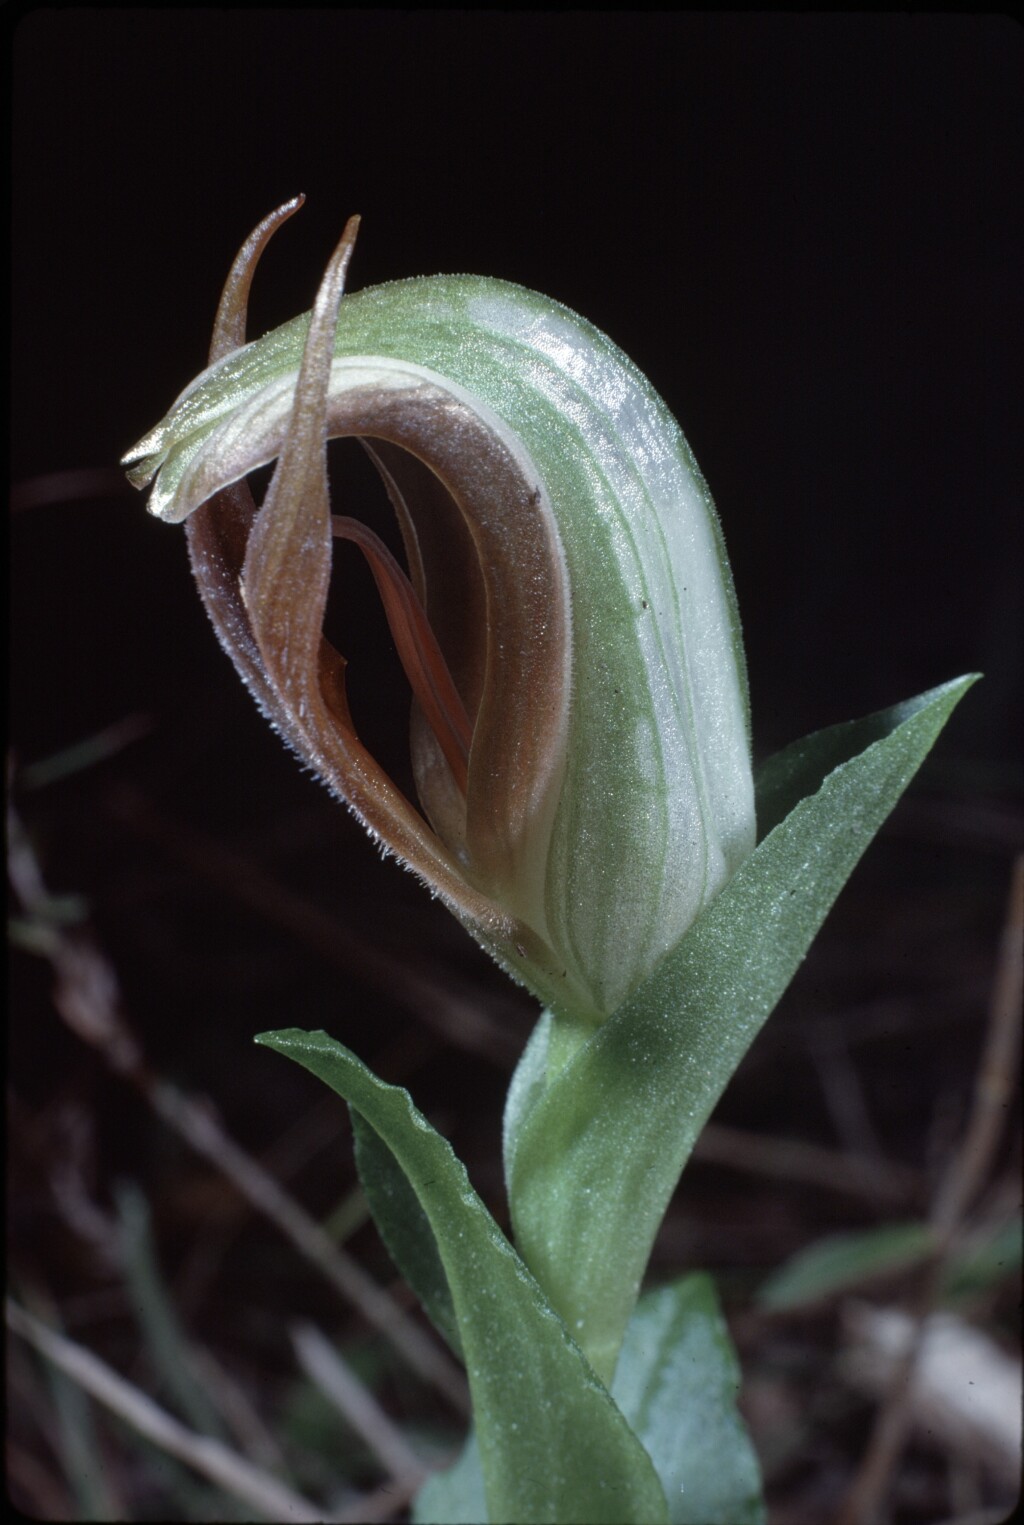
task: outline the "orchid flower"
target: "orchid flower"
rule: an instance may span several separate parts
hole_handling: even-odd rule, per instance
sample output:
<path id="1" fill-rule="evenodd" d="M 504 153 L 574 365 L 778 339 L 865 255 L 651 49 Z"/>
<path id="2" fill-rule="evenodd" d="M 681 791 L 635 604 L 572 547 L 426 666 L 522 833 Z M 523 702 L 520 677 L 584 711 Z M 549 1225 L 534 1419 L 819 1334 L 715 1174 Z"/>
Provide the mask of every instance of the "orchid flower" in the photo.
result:
<path id="1" fill-rule="evenodd" d="M 711 499 L 678 426 L 644 378 L 605 336 L 555 302 L 501 281 L 471 277 L 412 279 L 341 297 L 359 219 L 351 219 L 326 272 L 312 312 L 246 344 L 246 305 L 254 268 L 270 236 L 302 203 L 299 197 L 270 215 L 245 242 L 228 278 L 215 324 L 209 365 L 125 459 L 135 486 L 152 482 L 151 512 L 186 524 L 194 573 L 220 640 L 274 727 L 386 848 L 414 870 L 490 952 L 570 1025 L 585 1033 L 608 1016 L 646 977 L 752 850 L 755 832 L 744 664 L 730 575 Z M 354 541 L 370 563 L 413 694 L 411 749 L 419 805 L 407 799 L 363 744 L 346 695 L 344 659 L 322 635 L 334 537 Z M 331 510 L 326 469 L 327 439 L 355 435 L 368 446 L 399 520 L 408 573 L 365 525 Z M 261 508 L 244 482 L 248 472 L 278 461 Z"/>
<path id="2" fill-rule="evenodd" d="M 503 1147 L 513 1249 L 450 1148 L 401 1089 L 385 1084 L 334 1036 L 289 1028 L 256 1039 L 299 1062 L 349 1103 L 364 1194 L 393 1258 L 468 1371 L 474 1423 L 461 1459 L 425 1485 L 413 1510 L 419 1525 L 452 1519 L 563 1525 L 763 1525 L 757 1462 L 734 1402 L 738 1369 L 709 1279 L 698 1273 L 639 1297 L 658 1226 L 701 1129 L 748 1047 L 787 987 L 833 901 L 974 678 L 970 675 L 873 716 L 804 738 L 762 766 L 756 779 L 763 837 L 756 846 L 744 663 L 730 575 L 711 499 L 678 426 L 647 382 L 606 337 L 557 303 L 502 281 L 467 277 L 406 280 L 341 298 L 358 220 L 349 221 L 309 314 L 246 344 L 246 302 L 258 256 L 300 198 L 267 217 L 242 248 L 224 288 L 207 368 L 126 458 L 158 517 L 185 522 L 196 580 L 221 642 L 272 724 L 379 841 L 418 874 L 489 951 L 547 1004 L 519 1061 L 505 1103 Z M 345 660 L 322 633 L 335 538 L 354 543 L 371 568 L 412 694 L 411 750 L 417 801 L 408 800 L 363 743 L 346 693 Z M 405 568 L 366 526 L 330 506 L 326 441 L 347 434 L 365 442 L 398 518 Z M 276 460 L 270 487 L 258 508 L 245 477 Z"/>

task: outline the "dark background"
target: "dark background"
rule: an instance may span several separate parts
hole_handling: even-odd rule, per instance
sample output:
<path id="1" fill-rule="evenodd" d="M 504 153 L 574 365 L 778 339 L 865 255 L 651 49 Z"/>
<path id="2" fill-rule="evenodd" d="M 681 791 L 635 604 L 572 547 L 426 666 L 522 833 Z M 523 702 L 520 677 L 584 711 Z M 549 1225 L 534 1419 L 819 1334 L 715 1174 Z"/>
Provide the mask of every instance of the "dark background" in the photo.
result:
<path id="1" fill-rule="evenodd" d="M 1013 845 L 1019 841 L 1022 146 L 1022 31 L 1002 18 L 408 11 L 35 10 L 13 26 L 13 793 L 51 889 L 83 896 L 90 928 L 118 971 L 127 1012 L 155 1065 L 210 1096 L 249 1148 L 264 1149 L 318 1101 L 306 1077 L 248 1044 L 251 1033 L 277 1025 L 326 1026 L 413 1092 L 467 1158 L 486 1197 L 499 1209 L 496 1108 L 532 1012 L 405 874 L 385 863 L 264 727 L 216 644 L 191 585 L 182 533 L 147 517 L 141 497 L 120 486 L 115 464 L 202 366 L 219 289 L 238 245 L 264 213 L 300 190 L 308 201 L 263 257 L 250 316 L 253 335 L 306 308 L 347 215 L 364 216 L 349 286 L 451 270 L 501 276 L 555 296 L 609 333 L 650 377 L 680 420 L 720 507 L 744 621 L 758 756 L 805 732 L 885 705 L 968 670 L 986 673 L 837 909 L 830 927 L 724 1105 L 732 1123 L 835 1145 L 842 1130 L 822 1066 L 822 1032 L 853 1053 L 871 1126 L 837 1141 L 926 1168 L 940 1116 L 961 1116 L 978 1050 Z M 126 1172 L 144 1181 L 170 1262 L 179 1268 L 205 1221 L 181 1186 L 197 1170 L 54 1015 L 45 963 L 16 956 L 13 1094 L 33 1124 L 19 1230 L 23 1272 L 63 1296 L 89 1277 L 50 1221 L 55 1125 L 71 1103 L 89 1112 L 97 1200 Z M 692 1193 L 660 1253 L 665 1264 L 765 1267 L 832 1224 L 830 1204 L 694 1168 Z M 344 629 L 356 717 L 401 777 L 406 704 L 369 589 L 354 572 Z M 471 995 L 493 1017 L 484 1037 L 421 1025 L 359 953 L 365 945 Z M 351 1171 L 345 1146 L 317 1159 L 295 1189 L 325 1212 Z M 343 447 L 333 460 L 348 512 L 376 513 L 356 451 Z M 250 1276 L 249 1296 L 265 1303 L 264 1265 L 254 1252 L 210 1298 Z M 312 928 L 318 915 L 344 929 L 333 952 Z M 256 881 L 295 899 L 253 906 Z"/>
<path id="2" fill-rule="evenodd" d="M 977 666 L 988 674 L 960 725 L 960 751 L 1007 746 L 1020 544 L 1015 511 L 1021 464 L 1014 354 L 1020 335 L 1021 32 L 1006 20 L 945 17 L 730 17 L 279 11 L 34 11 L 14 36 L 14 477 L 115 462 L 202 365 L 218 289 L 240 240 L 266 211 L 301 189 L 308 204 L 267 253 L 254 296 L 254 333 L 307 307 L 345 217 L 356 209 L 365 219 L 352 287 L 408 275 L 467 270 L 510 278 L 554 296 L 604 328 L 653 380 L 681 421 L 720 506 L 744 614 L 759 742 L 765 746 Z M 135 638 L 110 646 L 111 715 L 173 684 L 186 620 L 170 616 L 183 562 L 174 534 L 124 508 L 79 507 L 107 568 L 88 600 L 76 587 L 77 554 L 53 558 L 64 610 L 93 603 L 112 632 L 119 611 Z M 27 751 L 61 742 L 91 720 L 97 662 L 64 673 L 63 706 L 47 705 L 53 728 L 24 736 Z"/>

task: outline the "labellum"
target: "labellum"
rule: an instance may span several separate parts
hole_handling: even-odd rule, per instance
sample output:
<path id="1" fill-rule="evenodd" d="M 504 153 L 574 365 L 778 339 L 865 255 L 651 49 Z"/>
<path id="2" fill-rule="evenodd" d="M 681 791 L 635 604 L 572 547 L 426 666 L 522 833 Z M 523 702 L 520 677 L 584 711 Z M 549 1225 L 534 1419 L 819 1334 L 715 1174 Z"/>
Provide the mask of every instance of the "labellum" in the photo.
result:
<path id="1" fill-rule="evenodd" d="M 223 291 L 207 369 L 125 459 L 135 486 L 153 483 L 150 511 L 186 527 L 196 580 L 221 642 L 275 728 L 385 846 L 417 872 L 493 955 L 569 1023 L 584 1031 L 608 1016 L 651 971 L 755 845 L 743 655 L 728 566 L 710 496 L 676 423 L 639 372 L 602 334 L 555 302 L 501 281 L 473 277 L 410 279 L 341 298 L 358 219 L 350 220 L 310 313 L 246 344 L 246 304 L 254 267 L 271 233 L 302 204 L 299 198 L 265 219 L 242 248 Z M 354 541 L 370 564 L 413 695 L 411 747 L 418 802 L 406 798 L 362 743 L 346 697 L 344 659 L 322 635 L 335 537 Z M 367 527 L 331 508 L 326 471 L 327 439 L 353 435 L 365 441 L 398 516 L 408 573 Z M 276 459 L 271 485 L 258 508 L 244 478 Z"/>

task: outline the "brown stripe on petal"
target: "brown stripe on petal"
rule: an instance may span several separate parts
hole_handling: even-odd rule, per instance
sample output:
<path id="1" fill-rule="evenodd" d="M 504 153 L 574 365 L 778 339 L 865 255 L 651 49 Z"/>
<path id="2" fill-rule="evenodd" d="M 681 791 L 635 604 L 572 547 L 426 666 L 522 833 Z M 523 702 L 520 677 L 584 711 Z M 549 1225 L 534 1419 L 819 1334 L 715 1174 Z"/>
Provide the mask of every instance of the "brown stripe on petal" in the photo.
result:
<path id="1" fill-rule="evenodd" d="M 474 723 L 464 833 L 451 841 L 443 823 L 454 819 L 444 777 L 433 759 L 414 758 L 422 802 L 476 882 L 544 935 L 543 883 L 549 837 L 563 772 L 570 694 L 571 621 L 567 573 L 555 523 L 538 473 L 491 411 L 424 367 L 379 360 L 380 384 L 344 386 L 344 362 L 337 362 L 328 405 L 328 434 L 356 434 L 398 445 L 429 467 L 458 511 L 463 532 L 453 538 L 451 562 L 446 565 L 443 540 L 429 522 L 439 499 L 403 491 L 404 507 L 413 524 L 425 585 L 425 609 Z M 467 630 L 457 609 L 464 596 L 475 601 L 475 627 Z M 383 458 L 396 481 L 399 461 L 393 450 Z M 474 673 L 474 694 L 462 688 L 462 671 Z M 466 572 L 466 543 L 472 547 L 475 572 Z"/>
<path id="2" fill-rule="evenodd" d="M 245 344 L 248 300 L 255 268 L 265 247 L 278 228 L 303 206 L 305 197 L 300 194 L 269 214 L 251 233 L 235 258 L 220 298 L 209 353 L 209 365 L 213 364 Z"/>
<path id="3" fill-rule="evenodd" d="M 333 515 L 332 535 L 356 544 L 363 553 L 374 578 L 403 670 L 445 757 L 461 792 L 465 793 L 472 729 L 466 711 L 422 606 L 409 579 L 387 547 L 364 523 L 346 516 Z"/>
<path id="4" fill-rule="evenodd" d="M 479 708 L 486 675 L 486 591 L 474 541 L 461 511 L 442 482 L 425 463 L 405 449 L 380 438 L 370 439 L 361 440 L 382 478 L 401 530 L 410 576 L 472 724 Z M 466 784 L 458 786 L 435 733 L 415 699 L 410 720 L 410 750 L 419 801 L 436 832 L 466 862 Z"/>
<path id="5" fill-rule="evenodd" d="M 274 724 L 282 724 L 283 712 L 266 677 L 241 594 L 240 579 L 248 537 L 258 512 L 248 485 L 243 481 L 224 488 L 190 515 L 185 525 L 191 564 L 200 595 L 221 644 L 266 715 Z M 254 271 L 262 253 L 273 233 L 300 208 L 305 197 L 297 196 L 266 217 L 243 244 L 233 264 L 221 296 L 209 354 L 211 365 L 246 342 L 247 304 Z"/>
<path id="6" fill-rule="evenodd" d="M 355 217 L 349 221 L 319 288 L 277 465 L 247 545 L 242 575 L 246 608 L 270 678 L 299 723 L 312 704 L 317 685 L 318 658 L 331 564 L 331 524 L 326 469 L 326 401 L 338 309 L 359 223 Z"/>
<path id="7" fill-rule="evenodd" d="M 248 535 L 257 512 L 248 484 L 243 481 L 226 487 L 192 513 L 184 523 L 192 569 L 203 602 L 221 644 L 264 712 L 276 724 L 283 717 L 263 667 L 261 654 L 251 630 L 240 587 L 240 576 Z"/>
<path id="8" fill-rule="evenodd" d="M 466 881 L 448 850 L 359 741 L 352 728 L 344 695 L 340 658 L 322 637 L 331 559 L 331 520 L 326 469 L 329 385 L 337 314 L 358 222 L 351 218 L 318 292 L 279 457 L 267 495 L 249 537 L 240 581 L 247 614 L 275 699 L 286 715 L 280 727 L 288 740 L 381 841 L 420 874 L 466 921 L 507 936 L 514 932 L 513 918 Z"/>
<path id="9" fill-rule="evenodd" d="M 462 512 L 441 480 L 425 463 L 410 452 L 379 438 L 361 441 L 379 471 L 399 523 L 411 578 L 470 718 L 475 720 L 485 683 L 487 610 L 486 593 L 477 548 Z"/>

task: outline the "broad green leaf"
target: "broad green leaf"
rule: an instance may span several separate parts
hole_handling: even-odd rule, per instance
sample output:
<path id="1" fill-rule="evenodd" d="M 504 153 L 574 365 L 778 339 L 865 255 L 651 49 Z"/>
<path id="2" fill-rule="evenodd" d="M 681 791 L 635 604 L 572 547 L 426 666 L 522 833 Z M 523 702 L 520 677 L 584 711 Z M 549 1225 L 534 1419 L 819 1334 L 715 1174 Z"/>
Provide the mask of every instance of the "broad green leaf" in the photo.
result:
<path id="1" fill-rule="evenodd" d="M 735 1404 L 741 1373 L 710 1277 L 698 1272 L 641 1297 L 626 1332 L 612 1390 L 614 1399 L 655 1465 L 668 1502 L 670 1525 L 763 1525 L 759 1463 Z M 471 1433 L 457 1462 L 424 1485 L 413 1510 L 414 1525 L 479 1525 L 484 1518 L 483 1482 L 475 1440 Z"/>
<path id="2" fill-rule="evenodd" d="M 697 1273 L 641 1297 L 626 1332 L 612 1388 L 613 1396 L 654 1463 L 666 1494 L 671 1525 L 761 1525 L 763 1518 L 759 1464 L 735 1404 L 741 1377 L 738 1364 L 710 1277 Z"/>
<path id="3" fill-rule="evenodd" d="M 755 792 L 759 840 L 763 840 L 802 800 L 816 792 L 822 781 L 834 770 L 863 752 L 874 743 L 885 740 L 904 720 L 912 718 L 926 701 L 953 685 L 939 689 L 853 721 L 841 723 L 810 734 L 792 743 L 763 762 L 755 775 Z M 968 687 L 974 678 L 956 680 Z"/>
<path id="4" fill-rule="evenodd" d="M 792 978 L 847 877 L 912 778 L 973 676 L 946 685 L 846 731 L 847 743 L 856 748 L 866 734 L 879 737 L 858 754 L 838 763 L 838 748 L 807 745 L 810 765 L 783 770 L 811 789 L 818 767 L 832 768 L 769 834 L 636 994 L 582 1047 L 536 1101 L 518 1128 L 509 1186 L 515 1236 L 520 1252 L 600 1376 L 610 1379 L 658 1226 L 699 1133 L 741 1059 Z"/>
<path id="5" fill-rule="evenodd" d="M 764 1307 L 778 1310 L 798 1307 L 833 1295 L 870 1279 L 903 1269 L 924 1259 L 933 1247 L 933 1237 L 927 1225 L 920 1221 L 882 1226 L 865 1231 L 829 1236 L 809 1246 L 786 1262 L 759 1289 L 757 1301 Z"/>
<path id="6" fill-rule="evenodd" d="M 487 1525 L 487 1509 L 482 1470 L 475 1434 L 471 1432 L 459 1457 L 450 1468 L 431 1477 L 419 1492 L 413 1506 L 413 1525 Z"/>
<path id="7" fill-rule="evenodd" d="M 481 1202 L 449 1144 L 419 1114 L 406 1091 L 382 1083 L 350 1052 L 326 1034 L 294 1030 L 260 1035 L 257 1041 L 297 1061 L 339 1093 L 378 1135 L 407 1176 L 432 1229 L 451 1293 L 467 1367 L 491 1525 L 627 1525 L 653 1525 L 666 1519 L 665 1500 L 651 1462 L 532 1277 Z"/>
<path id="8" fill-rule="evenodd" d="M 457 1355 L 462 1356 L 461 1341 L 447 1277 L 430 1222 L 407 1176 L 386 1144 L 355 1108 L 350 1108 L 357 1166 L 366 1198 L 379 1233 L 395 1265 L 419 1298 L 432 1322 Z"/>

